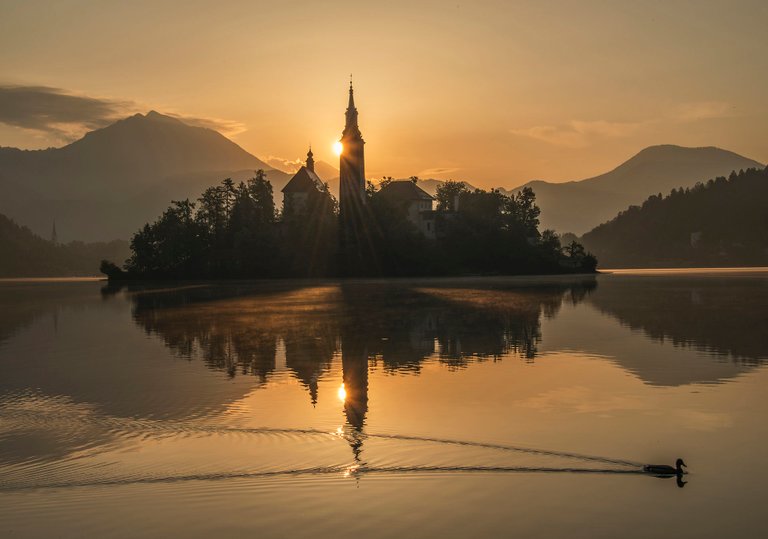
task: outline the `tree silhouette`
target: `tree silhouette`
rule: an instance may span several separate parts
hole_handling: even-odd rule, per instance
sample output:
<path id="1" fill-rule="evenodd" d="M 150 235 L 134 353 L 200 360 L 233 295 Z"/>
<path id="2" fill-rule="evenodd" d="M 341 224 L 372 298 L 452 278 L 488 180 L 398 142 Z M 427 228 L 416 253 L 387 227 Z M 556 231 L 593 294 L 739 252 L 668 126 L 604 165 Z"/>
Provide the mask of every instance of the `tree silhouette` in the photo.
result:
<path id="1" fill-rule="evenodd" d="M 174 201 L 154 223 L 144 225 L 131 239 L 132 254 L 123 272 L 106 262 L 101 269 L 112 278 L 129 277 L 139 278 L 308 277 L 368 275 L 395 276 L 482 273 L 552 273 L 593 271 L 595 261 L 575 242 L 563 252 L 557 235 L 550 231 L 538 232 L 538 209 L 532 189 L 525 189 L 510 198 L 497 190 L 468 190 L 464 183 L 449 181 L 438 187 L 438 209 L 435 215 L 436 239 L 427 239 L 409 218 L 409 201 L 387 196 L 370 183 L 367 188 L 365 210 L 358 217 L 359 250 L 352 257 L 339 242 L 338 206 L 327 185 L 308 191 L 304 205 L 287 205 L 280 216 L 275 210 L 272 187 L 263 171 L 257 171 L 252 179 L 235 185 L 229 178 L 205 190 L 197 201 Z"/>
<path id="2" fill-rule="evenodd" d="M 652 195 L 640 206 L 632 206 L 612 220 L 597 227 L 583 236 L 582 242 L 600 257 L 602 263 L 608 267 L 647 267 L 767 265 L 768 259 L 768 169 L 732 172 L 729 178 L 719 177 L 686 189 L 673 189 L 668 196 Z"/>

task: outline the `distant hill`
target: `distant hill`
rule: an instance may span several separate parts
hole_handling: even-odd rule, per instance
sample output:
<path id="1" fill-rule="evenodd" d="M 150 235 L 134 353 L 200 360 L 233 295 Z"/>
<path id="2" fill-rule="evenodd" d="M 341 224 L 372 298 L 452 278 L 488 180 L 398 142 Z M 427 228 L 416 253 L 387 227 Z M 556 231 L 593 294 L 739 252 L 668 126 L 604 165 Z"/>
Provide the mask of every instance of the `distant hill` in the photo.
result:
<path id="1" fill-rule="evenodd" d="M 318 176 L 324 181 L 329 182 L 335 179 L 338 184 L 338 179 L 340 175 L 339 170 L 333 166 L 323 161 L 315 161 L 315 171 Z"/>
<path id="2" fill-rule="evenodd" d="M 106 127 L 89 133 L 79 140 L 61 148 L 27 151 L 11 148 L 0 148 L 0 211 L 25 224 L 38 233 L 44 234 L 49 230 L 54 219 L 59 223 L 61 236 L 66 239 L 99 240 L 127 238 L 145 222 L 153 218 L 166 207 L 170 199 L 196 198 L 204 188 L 230 175 L 239 179 L 252 175 L 254 170 L 264 169 L 278 191 L 289 180 L 289 175 L 273 169 L 216 131 L 188 125 L 177 119 L 152 111 L 145 115 L 137 114 Z"/>
<path id="3" fill-rule="evenodd" d="M 722 266 L 768 265 L 768 169 L 761 168 L 733 173 L 727 178 L 721 177 L 690 188 L 674 190 L 667 197 L 651 196 L 640 206 L 632 206 L 612 220 L 597 227 L 583 236 L 581 241 L 587 249 L 595 254 L 603 268 L 640 267 Z"/>
<path id="4" fill-rule="evenodd" d="M 429 179 L 419 179 L 417 183 L 419 187 L 434 197 L 436 195 L 438 187 L 442 185 L 444 182 L 443 180 Z M 466 182 L 462 182 L 467 188 L 471 190 L 475 190 L 474 186 Z"/>
<path id="5" fill-rule="evenodd" d="M 116 240 L 106 243 L 93 243 L 71 242 L 67 244 L 56 244 L 40 237 L 25 227 L 20 226 L 6 216 L 0 213 L 0 277 L 94 276 L 98 274 L 99 263 L 103 259 L 123 261 L 130 256 L 129 242 L 122 240 Z"/>
<path id="6" fill-rule="evenodd" d="M 646 148 L 610 172 L 585 180 L 560 183 L 552 183 L 544 181 L 532 181 L 511 191 L 515 192 L 530 186 L 536 194 L 538 204 L 542 211 L 540 219 L 542 229 L 551 228 L 561 233 L 570 232 L 581 234 L 612 218 L 621 210 L 633 204 L 639 204 L 652 194 L 667 194 L 674 188 L 693 186 L 696 182 L 719 176 L 727 176 L 731 171 L 752 168 L 763 168 L 762 164 L 729 151 L 713 147 L 689 148 L 671 145 L 661 145 Z"/>
<path id="7" fill-rule="evenodd" d="M 137 114 L 106 127 L 89 133 L 79 140 L 61 148 L 31 151 L 0 147 L 0 211 L 39 234 L 47 234 L 55 218 L 63 240 L 103 241 L 118 238 L 128 239 L 143 224 L 156 218 L 172 199 L 197 198 L 202 191 L 228 177 L 238 181 L 250 178 L 255 170 L 264 169 L 273 187 L 278 208 L 282 202 L 281 190 L 293 174 L 273 168 L 214 130 L 187 125 L 178 119 L 152 111 L 144 115 Z M 609 219 L 631 204 L 638 204 L 650 194 L 665 193 L 674 187 L 689 186 L 702 179 L 728 174 L 732 171 L 763 165 L 733 153 L 715 148 L 687 148 L 667 145 L 647 148 L 612 171 L 588 180 L 562 183 L 535 181 L 525 185 L 534 188 L 540 208 L 542 228 L 553 228 L 558 231 L 582 233 Z M 332 193 L 338 197 L 338 169 L 319 160 L 315 170 L 329 184 Z M 442 181 L 426 178 L 418 184 L 433 195 Z M 521 188 L 500 191 L 508 194 Z"/>
<path id="8" fill-rule="evenodd" d="M 287 174 L 292 175 L 296 173 L 301 166 L 305 164 L 305 160 L 299 160 L 293 161 L 273 157 L 266 160 L 267 165 L 274 169 L 279 170 Z M 336 179 L 337 184 L 340 173 L 339 170 L 332 165 L 322 160 L 315 160 L 315 173 L 323 180 L 327 182 Z"/>

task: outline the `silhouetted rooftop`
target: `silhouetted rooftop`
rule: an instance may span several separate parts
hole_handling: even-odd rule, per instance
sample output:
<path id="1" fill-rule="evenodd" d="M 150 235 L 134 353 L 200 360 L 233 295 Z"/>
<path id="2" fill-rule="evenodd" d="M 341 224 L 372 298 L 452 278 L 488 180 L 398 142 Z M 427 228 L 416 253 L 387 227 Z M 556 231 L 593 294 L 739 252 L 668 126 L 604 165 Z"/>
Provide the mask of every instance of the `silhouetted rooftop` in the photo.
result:
<path id="1" fill-rule="evenodd" d="M 393 181 L 384 186 L 380 191 L 381 195 L 390 198 L 401 200 L 435 200 L 432 196 L 418 186 L 413 182 L 409 180 L 401 180 L 397 181 Z"/>
<path id="2" fill-rule="evenodd" d="M 310 170 L 306 166 L 302 166 L 296 174 L 292 177 L 282 190 L 283 193 L 307 192 L 313 190 L 322 190 L 323 182 L 315 172 Z"/>

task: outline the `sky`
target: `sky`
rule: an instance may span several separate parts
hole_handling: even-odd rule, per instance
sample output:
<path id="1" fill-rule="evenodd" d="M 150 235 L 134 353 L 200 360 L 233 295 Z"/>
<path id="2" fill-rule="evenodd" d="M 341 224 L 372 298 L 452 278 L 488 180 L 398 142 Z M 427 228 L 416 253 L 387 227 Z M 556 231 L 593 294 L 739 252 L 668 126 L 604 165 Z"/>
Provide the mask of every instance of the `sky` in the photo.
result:
<path id="1" fill-rule="evenodd" d="M 134 113 L 155 110 L 215 128 L 261 159 L 302 159 L 310 142 L 316 158 L 339 166 L 331 147 L 343 128 L 349 78 L 352 72 L 361 130 L 366 141 L 366 171 L 368 178 L 419 176 L 423 178 L 462 179 L 481 187 L 516 186 L 536 178 L 558 182 L 585 178 L 610 170 L 648 145 L 717 146 L 768 163 L 768 3 L 763 0 L 721 1 L 396 1 L 156 1 L 108 2 L 75 0 L 39 1 L 0 0 L 0 145 L 32 149 L 65 145 L 90 130 Z"/>

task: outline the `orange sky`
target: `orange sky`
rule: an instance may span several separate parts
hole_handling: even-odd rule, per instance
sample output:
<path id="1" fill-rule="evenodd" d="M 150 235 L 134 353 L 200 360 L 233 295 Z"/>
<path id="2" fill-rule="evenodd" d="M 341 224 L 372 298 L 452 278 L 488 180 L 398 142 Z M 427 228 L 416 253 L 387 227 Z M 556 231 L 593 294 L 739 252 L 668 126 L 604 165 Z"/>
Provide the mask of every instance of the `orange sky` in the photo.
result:
<path id="1" fill-rule="evenodd" d="M 583 178 L 609 170 L 647 145 L 669 143 L 690 146 L 718 145 L 762 162 L 768 162 L 768 58 L 768 3 L 763 1 L 583 2 L 324 2 L 182 1 L 113 3 L 80 1 L 30 2 L 4 0 L 0 6 L 0 86 L 43 86 L 112 103 L 111 113 L 155 110 L 209 120 L 255 156 L 293 159 L 303 156 L 311 140 L 316 157 L 338 166 L 330 147 L 342 130 L 349 72 L 353 71 L 369 178 L 391 175 L 465 179 L 479 186 L 514 186 L 535 178 L 559 181 Z M 36 148 L 63 144 L 86 129 L 74 113 L 59 125 L 31 125 L 12 111 L 0 110 L 0 145 Z"/>

